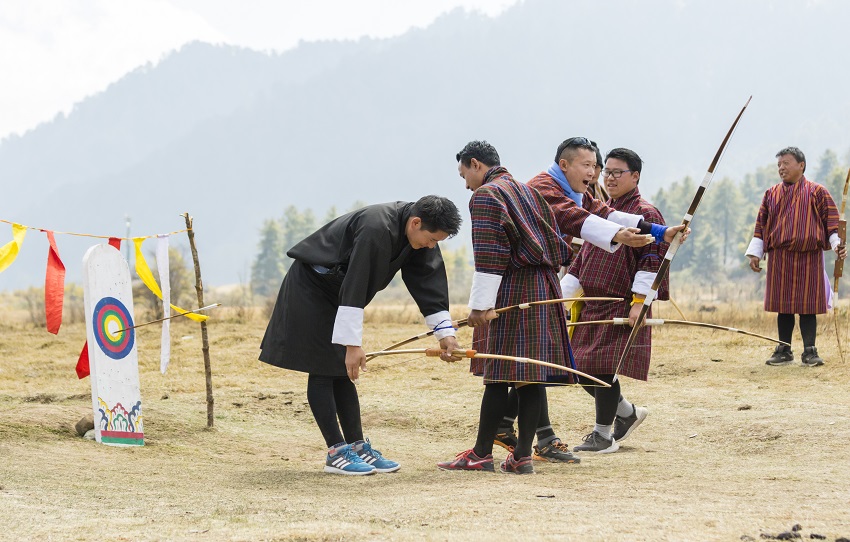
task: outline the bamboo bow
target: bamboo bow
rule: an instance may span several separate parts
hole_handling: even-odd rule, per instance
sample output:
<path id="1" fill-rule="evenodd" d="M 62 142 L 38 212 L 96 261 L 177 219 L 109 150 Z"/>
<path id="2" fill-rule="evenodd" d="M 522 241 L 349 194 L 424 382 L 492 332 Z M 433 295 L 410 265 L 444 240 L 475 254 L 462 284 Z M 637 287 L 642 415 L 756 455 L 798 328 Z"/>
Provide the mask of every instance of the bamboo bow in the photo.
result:
<path id="1" fill-rule="evenodd" d="M 731 327 L 722 326 L 708 323 L 669 319 L 654 319 L 650 318 L 643 321 L 642 325 L 647 326 L 656 326 L 668 324 L 675 325 L 681 325 L 707 328 L 734 332 L 763 339 L 785 345 L 791 346 L 789 343 L 766 336 Z M 628 325 L 629 318 L 614 318 L 609 320 L 588 321 L 567 323 L 568 327 L 588 325 Z"/>
<path id="2" fill-rule="evenodd" d="M 651 287 L 651 290 L 645 299 L 636 323 L 629 336 L 616 368 L 615 374 L 618 374 L 623 362 L 652 303 L 676 253 L 681 243 L 681 231 L 675 236 L 668 249 Z M 710 185 L 716 167 L 730 138 L 743 114 L 753 97 L 751 95 L 734 121 L 720 145 L 687 211 L 682 220 L 683 232 L 691 222 L 704 194 Z"/>
<path id="3" fill-rule="evenodd" d="M 611 387 L 611 385 L 590 375 L 571 368 L 532 358 L 482 353 L 480 353 L 475 350 L 467 349 L 469 350 L 453 350 L 451 355 L 467 358 L 483 358 L 498 359 L 531 364 L 565 371 L 590 380 L 605 387 Z M 438 348 L 432 348 L 428 349 L 417 349 L 389 350 L 367 353 L 367 360 L 379 356 L 401 354 L 405 354 L 424 353 L 426 356 L 433 357 L 439 356 L 446 351 Z"/>
<path id="4" fill-rule="evenodd" d="M 841 359 L 844 363 L 844 355 L 840 339 L 838 319 L 837 316 L 837 306 L 839 286 L 839 280 L 843 275 L 843 270 L 844 260 L 837 257 L 835 261 L 834 270 L 833 299 L 833 319 L 835 327 L 836 338 Z M 848 186 L 850 186 L 850 168 L 848 172 L 845 182 L 839 216 L 838 229 L 838 233 L 840 240 L 840 248 L 846 247 L 846 226 L 845 211 L 848 195 Z"/>
<path id="5" fill-rule="evenodd" d="M 534 306 L 559 303 L 565 303 L 577 301 L 622 301 L 622 298 L 608 297 L 575 297 L 573 298 L 563 298 L 531 302 L 495 309 L 496 315 L 509 311 L 517 309 L 524 310 Z M 398 342 L 383 349 L 382 352 L 390 351 L 420 339 L 426 338 L 433 335 L 436 330 L 432 330 L 411 337 Z M 462 320 L 452 321 L 452 325 L 455 329 L 467 325 L 467 319 L 460 319 Z M 367 354 L 367 361 L 373 358 L 373 354 Z"/>

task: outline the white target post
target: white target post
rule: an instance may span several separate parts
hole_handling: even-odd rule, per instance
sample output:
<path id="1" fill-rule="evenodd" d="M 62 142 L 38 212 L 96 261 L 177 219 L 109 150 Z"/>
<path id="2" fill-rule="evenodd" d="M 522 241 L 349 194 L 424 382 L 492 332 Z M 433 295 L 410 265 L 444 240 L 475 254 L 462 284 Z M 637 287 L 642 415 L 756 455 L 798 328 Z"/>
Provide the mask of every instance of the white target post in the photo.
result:
<path id="1" fill-rule="evenodd" d="M 83 257 L 84 301 L 96 441 L 101 443 L 116 446 L 144 446 L 142 410 L 138 368 L 138 360 L 133 319 L 133 303 L 130 274 L 127 262 L 118 250 L 106 244 L 92 246 Z"/>

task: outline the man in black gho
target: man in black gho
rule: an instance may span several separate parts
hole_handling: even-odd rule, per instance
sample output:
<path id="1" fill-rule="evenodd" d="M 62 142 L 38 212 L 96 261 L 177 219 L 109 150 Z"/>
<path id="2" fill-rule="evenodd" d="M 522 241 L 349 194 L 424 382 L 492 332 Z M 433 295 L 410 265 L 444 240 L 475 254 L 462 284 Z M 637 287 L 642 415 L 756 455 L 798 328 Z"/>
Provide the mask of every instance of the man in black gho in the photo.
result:
<path id="1" fill-rule="evenodd" d="M 402 279 L 443 349 L 449 352 L 459 348 L 449 313 L 448 287 L 445 266 L 437 243 L 457 234 L 462 221 L 458 209 L 450 200 L 436 196 L 426 196 L 415 202 L 395 202 L 368 206 L 335 219 L 294 246 L 286 254 L 295 260 L 285 277 L 261 346 L 260 360 L 279 367 L 308 373 L 307 398 L 313 414 L 329 449 L 324 470 L 336 474 L 359 475 L 397 471 L 401 465 L 383 457 L 363 435 L 358 394 L 355 385 L 360 369 L 365 368 L 366 357 L 361 345 L 364 307 L 402 270 Z M 445 353 L 441 357 L 445 362 L 461 359 Z"/>

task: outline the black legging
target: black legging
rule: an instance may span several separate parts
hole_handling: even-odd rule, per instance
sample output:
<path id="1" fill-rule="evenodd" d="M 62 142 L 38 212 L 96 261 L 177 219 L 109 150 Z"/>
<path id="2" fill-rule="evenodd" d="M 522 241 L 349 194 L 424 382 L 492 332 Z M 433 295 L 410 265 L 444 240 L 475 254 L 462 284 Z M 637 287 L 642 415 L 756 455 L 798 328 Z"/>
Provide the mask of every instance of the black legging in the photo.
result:
<path id="1" fill-rule="evenodd" d="M 622 397 L 619 379 L 614 380 L 615 374 L 599 375 L 598 374 L 593 376 L 607 383 L 612 384 L 610 388 L 603 387 L 584 378 L 579 377 L 579 381 L 582 385 L 586 392 L 595 397 L 596 415 L 596 424 L 603 425 L 612 425 L 615 420 L 619 401 Z"/>
<path id="2" fill-rule="evenodd" d="M 359 400 L 356 387 L 347 376 L 339 377 L 316 375 L 311 374 L 308 379 L 307 392 L 307 399 L 316 422 L 329 448 L 343 442 L 352 443 L 363 440 Z"/>
<path id="3" fill-rule="evenodd" d="M 546 427 L 552 425 L 549 417 L 548 402 L 546 388 L 545 386 L 540 386 L 540 413 L 536 427 L 537 428 Z M 516 419 L 518 414 L 518 395 L 517 388 L 512 387 L 509 392 L 509 400 L 507 410 L 503 417 L 507 418 Z"/>
<path id="4" fill-rule="evenodd" d="M 803 339 L 804 347 L 815 347 L 817 327 L 817 320 L 815 314 L 799 314 L 800 331 Z M 777 316 L 777 321 L 779 340 L 786 342 L 790 344 L 792 339 L 792 334 L 795 324 L 794 314 L 779 313 Z"/>
<path id="5" fill-rule="evenodd" d="M 509 400 L 507 383 L 486 384 L 482 401 L 477 438 L 474 451 L 480 458 L 492 453 L 496 432 L 508 408 Z M 513 454 L 516 460 L 530 455 L 540 413 L 542 385 L 528 384 L 517 388 L 518 406 L 518 442 Z"/>

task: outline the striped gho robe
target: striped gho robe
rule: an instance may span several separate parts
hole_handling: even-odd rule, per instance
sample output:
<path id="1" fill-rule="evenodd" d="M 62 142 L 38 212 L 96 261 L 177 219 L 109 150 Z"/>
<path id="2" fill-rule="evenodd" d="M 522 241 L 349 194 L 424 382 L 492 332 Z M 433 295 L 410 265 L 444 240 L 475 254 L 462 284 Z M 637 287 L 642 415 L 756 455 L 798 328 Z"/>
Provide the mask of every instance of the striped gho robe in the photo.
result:
<path id="1" fill-rule="evenodd" d="M 580 287 L 586 296 L 621 297 L 624 301 L 606 302 L 586 302 L 580 314 L 579 321 L 608 320 L 614 318 L 628 318 L 633 293 L 644 295 L 648 293 L 669 245 L 655 242 L 640 248 L 624 247 L 612 254 L 589 244 L 584 244 L 568 269 L 568 274 L 562 280 L 565 295 L 572 296 Z M 571 340 L 578 369 L 589 374 L 601 375 L 614 373 L 632 328 L 626 325 L 590 325 L 576 327 Z M 651 339 L 651 327 L 645 326 L 639 331 L 619 374 L 647 381 L 650 361 Z M 619 198 L 607 200 L 608 205 L 621 211 L 641 215 L 649 222 L 665 225 L 664 219 L 657 209 L 641 197 L 639 188 Z M 659 289 L 657 299 L 669 300 L 669 284 L 666 276 Z"/>
<path id="2" fill-rule="evenodd" d="M 808 180 L 805 176 L 793 184 L 782 182 L 769 188 L 765 193 L 755 223 L 754 237 L 746 253 L 760 257 L 767 253 L 767 271 L 764 307 L 766 311 L 790 314 L 822 314 L 827 312 L 830 290 L 825 268 L 823 251 L 836 247 L 839 241 L 837 233 L 839 217 L 835 203 L 825 187 Z"/>
<path id="3" fill-rule="evenodd" d="M 493 167 L 486 175 L 483 185 L 474 192 L 469 204 L 471 216 L 475 272 L 469 306 L 474 309 L 483 310 L 561 297 L 557 272 L 567 253 L 567 247 L 561 238 L 552 211 L 538 192 L 514 180 L 504 167 Z M 505 312 L 489 323 L 487 329 L 476 328 L 474 335 L 474 348 L 493 354 L 532 358 L 564 366 L 571 366 L 565 311 L 561 303 Z M 568 382 L 567 372 L 530 364 L 494 359 L 472 359 L 470 371 L 483 378 L 484 382 Z"/>
<path id="4" fill-rule="evenodd" d="M 611 240 L 622 227 L 636 227 L 641 217 L 615 210 L 599 200 L 586 193 L 583 196 L 581 206 L 565 195 L 564 190 L 549 173 L 544 171 L 529 180 L 527 184 L 535 189 L 542 195 L 554 212 L 559 229 L 566 243 L 570 245 L 575 237 L 579 237 L 583 240 L 612 252 L 618 248 L 619 244 L 612 244 Z M 564 263 L 568 262 L 573 253 L 571 248 Z"/>

